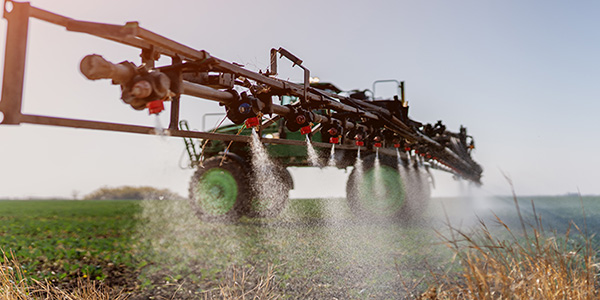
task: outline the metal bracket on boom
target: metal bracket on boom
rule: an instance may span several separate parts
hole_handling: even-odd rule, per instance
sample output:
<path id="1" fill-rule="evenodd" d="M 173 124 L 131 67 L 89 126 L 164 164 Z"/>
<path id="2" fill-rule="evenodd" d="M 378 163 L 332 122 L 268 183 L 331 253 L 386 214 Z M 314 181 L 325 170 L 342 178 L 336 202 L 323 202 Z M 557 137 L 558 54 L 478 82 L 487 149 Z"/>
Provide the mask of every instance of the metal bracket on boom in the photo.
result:
<path id="1" fill-rule="evenodd" d="M 300 99 L 303 106 L 307 107 L 309 100 L 307 96 L 310 83 L 310 70 L 302 65 L 303 61 L 285 49 L 280 47 L 280 48 L 276 50 L 271 48 L 271 72 L 277 73 L 277 60 L 273 58 L 273 54 L 280 53 L 281 57 L 285 57 L 293 63 L 292 67 L 297 66 L 303 69 L 304 73 L 303 91 L 303 95 Z"/>

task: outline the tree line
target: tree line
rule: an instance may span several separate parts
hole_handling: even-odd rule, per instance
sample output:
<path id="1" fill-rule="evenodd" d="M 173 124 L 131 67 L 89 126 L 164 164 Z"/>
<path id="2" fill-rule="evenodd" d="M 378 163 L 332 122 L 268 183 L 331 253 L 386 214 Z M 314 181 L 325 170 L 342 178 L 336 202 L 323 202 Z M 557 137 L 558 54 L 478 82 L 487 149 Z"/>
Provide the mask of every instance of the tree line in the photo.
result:
<path id="1" fill-rule="evenodd" d="M 182 197 L 168 189 L 159 189 L 147 186 L 136 187 L 132 186 L 122 186 L 120 187 L 102 187 L 88 194 L 83 198 L 86 200 L 132 200 L 155 199 L 161 200 L 164 199 L 171 199 L 180 198 Z"/>

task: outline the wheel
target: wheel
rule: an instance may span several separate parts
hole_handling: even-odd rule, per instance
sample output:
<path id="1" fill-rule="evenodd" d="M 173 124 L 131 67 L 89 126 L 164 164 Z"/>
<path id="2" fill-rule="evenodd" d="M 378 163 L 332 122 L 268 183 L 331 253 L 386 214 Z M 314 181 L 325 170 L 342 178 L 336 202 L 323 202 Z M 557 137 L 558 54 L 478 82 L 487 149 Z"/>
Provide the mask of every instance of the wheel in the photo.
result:
<path id="1" fill-rule="evenodd" d="M 370 219 L 383 219 L 404 222 L 415 220 L 421 215 L 428 200 L 428 193 L 429 187 L 426 179 L 421 176 L 419 170 L 399 166 L 396 158 L 381 154 L 377 164 L 376 157 L 373 153 L 364 159 L 362 172 L 358 168 L 354 168 L 349 177 L 347 184 L 347 199 L 352 212 L 359 217 Z"/>
<path id="2" fill-rule="evenodd" d="M 242 214 L 245 199 L 248 199 L 250 195 L 246 169 L 243 164 L 228 157 L 224 159 L 218 155 L 205 161 L 203 166 L 199 166 L 192 178 L 189 189 L 191 205 L 198 217 L 203 220 L 210 221 L 233 221 L 238 219 Z"/>
<path id="3" fill-rule="evenodd" d="M 245 213 L 248 217 L 274 217 L 278 216 L 285 206 L 289 197 L 289 191 L 293 186 L 292 178 L 286 168 L 273 164 L 272 165 L 256 166 L 252 173 L 252 177 L 249 181 L 252 187 L 252 196 L 250 201 L 246 204 Z"/>

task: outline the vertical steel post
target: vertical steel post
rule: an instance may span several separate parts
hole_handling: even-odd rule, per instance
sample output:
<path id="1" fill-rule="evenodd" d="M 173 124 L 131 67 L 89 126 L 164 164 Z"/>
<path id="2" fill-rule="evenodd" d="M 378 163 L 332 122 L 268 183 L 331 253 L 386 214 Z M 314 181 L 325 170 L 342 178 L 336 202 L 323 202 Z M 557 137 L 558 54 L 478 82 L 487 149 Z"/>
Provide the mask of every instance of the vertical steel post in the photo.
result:
<path id="1" fill-rule="evenodd" d="M 270 69 L 268 73 L 267 71 L 267 75 L 271 76 L 272 75 L 277 75 L 278 70 L 277 69 L 277 54 L 278 50 L 273 48 L 272 48 L 270 52 Z"/>
<path id="2" fill-rule="evenodd" d="M 4 73 L 2 87 L 2 96 L 0 102 L 0 110 L 4 116 L 1 124 L 20 124 L 24 78 L 26 54 L 28 27 L 31 5 L 27 2 L 22 3 L 10 1 L 4 1 L 4 18 L 8 21 L 4 65 Z M 8 7 L 12 5 L 12 9 L 9 11 Z"/>
<path id="3" fill-rule="evenodd" d="M 401 99 L 401 100 L 404 106 L 405 101 L 406 102 L 405 98 L 404 85 L 404 81 L 401 81 L 400 83 Z"/>
<path id="4" fill-rule="evenodd" d="M 310 71 L 306 68 L 300 65 L 299 66 L 303 69 L 304 73 L 304 77 L 303 94 L 303 103 L 306 104 L 307 104 L 309 100 L 308 97 L 308 89 L 310 85 Z"/>
<path id="5" fill-rule="evenodd" d="M 183 91 L 182 89 L 183 75 L 181 69 L 177 68 L 173 73 L 170 77 L 171 81 L 171 89 L 176 95 L 171 102 L 170 119 L 169 130 L 178 130 L 180 107 L 180 96 Z M 182 63 L 181 57 L 175 56 L 172 59 L 172 65 L 178 65 Z"/>

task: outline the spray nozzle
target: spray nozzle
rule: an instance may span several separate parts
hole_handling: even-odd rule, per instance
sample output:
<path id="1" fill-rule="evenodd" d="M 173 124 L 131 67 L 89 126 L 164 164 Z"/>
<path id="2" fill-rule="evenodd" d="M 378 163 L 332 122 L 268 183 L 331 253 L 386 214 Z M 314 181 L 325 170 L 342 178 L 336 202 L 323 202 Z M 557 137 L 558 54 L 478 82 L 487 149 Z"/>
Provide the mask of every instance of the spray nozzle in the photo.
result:
<path id="1" fill-rule="evenodd" d="M 354 137 L 356 147 L 357 146 L 364 146 L 364 142 L 363 140 L 364 136 L 360 133 L 356 133 Z"/>
<path id="2" fill-rule="evenodd" d="M 146 106 L 148 108 L 149 114 L 158 114 L 164 110 L 164 105 L 163 100 L 155 100 L 147 103 Z"/>
<path id="3" fill-rule="evenodd" d="M 305 126 L 301 128 L 300 127 L 300 131 L 302 135 L 305 135 L 312 132 L 312 129 L 310 125 L 306 126 Z"/>
<path id="4" fill-rule="evenodd" d="M 382 140 L 381 136 L 378 135 L 373 138 L 374 143 L 373 146 L 377 148 L 383 147 L 382 146 L 382 142 L 381 142 Z"/>
<path id="5" fill-rule="evenodd" d="M 327 124 L 323 124 L 323 126 L 322 131 L 321 129 L 323 141 L 329 140 L 329 143 L 335 144 L 339 143 L 341 139 L 342 131 L 343 130 L 339 122 L 335 121 L 334 122 Z"/>
<path id="6" fill-rule="evenodd" d="M 247 128 L 253 128 L 258 126 L 260 122 L 259 121 L 258 117 L 253 117 L 245 120 L 245 124 Z"/>

